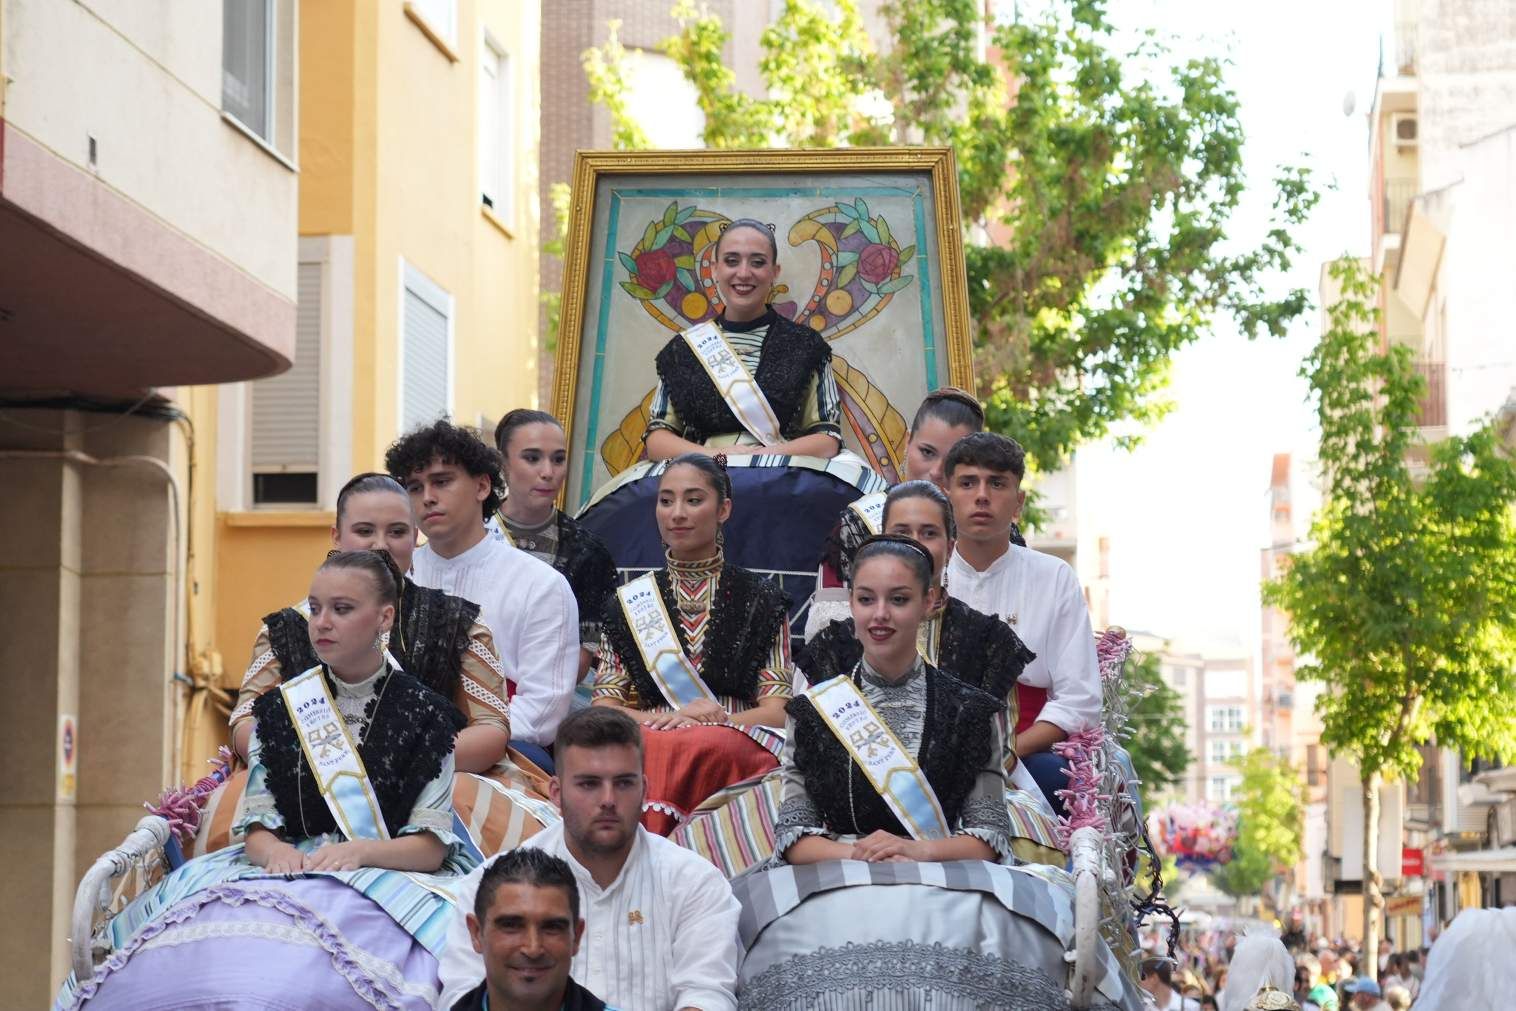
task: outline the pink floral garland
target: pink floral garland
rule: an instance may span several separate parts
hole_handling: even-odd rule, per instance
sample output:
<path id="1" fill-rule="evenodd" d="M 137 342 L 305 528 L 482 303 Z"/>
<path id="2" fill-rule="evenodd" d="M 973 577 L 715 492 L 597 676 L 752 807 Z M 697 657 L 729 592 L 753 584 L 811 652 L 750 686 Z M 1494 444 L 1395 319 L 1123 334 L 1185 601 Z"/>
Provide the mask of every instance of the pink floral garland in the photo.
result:
<path id="1" fill-rule="evenodd" d="M 207 760 L 213 767 L 211 773 L 203 777 L 191 786 L 164 791 L 155 804 L 143 804 L 152 814 L 166 819 L 175 837 L 186 850 L 192 843 L 198 831 L 204 807 L 210 795 L 230 778 L 233 762 L 232 753 L 226 746 L 222 746 L 214 759 Z"/>

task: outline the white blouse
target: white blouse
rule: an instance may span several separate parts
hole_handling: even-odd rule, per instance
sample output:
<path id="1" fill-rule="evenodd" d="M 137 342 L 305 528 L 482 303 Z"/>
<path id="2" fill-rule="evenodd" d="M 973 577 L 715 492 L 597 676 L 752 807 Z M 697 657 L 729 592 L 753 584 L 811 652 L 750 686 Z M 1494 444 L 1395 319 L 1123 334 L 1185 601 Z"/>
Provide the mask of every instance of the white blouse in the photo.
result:
<path id="1" fill-rule="evenodd" d="M 955 550 L 946 569 L 948 593 L 978 611 L 1005 619 L 1037 657 L 1022 672 L 1019 682 L 1048 690 L 1048 700 L 1037 719 L 1056 725 L 1070 735 L 1099 724 L 1102 694 L 1096 649 L 1088 609 L 1073 569 L 1057 557 L 1012 544 L 1006 553 L 979 573 Z"/>

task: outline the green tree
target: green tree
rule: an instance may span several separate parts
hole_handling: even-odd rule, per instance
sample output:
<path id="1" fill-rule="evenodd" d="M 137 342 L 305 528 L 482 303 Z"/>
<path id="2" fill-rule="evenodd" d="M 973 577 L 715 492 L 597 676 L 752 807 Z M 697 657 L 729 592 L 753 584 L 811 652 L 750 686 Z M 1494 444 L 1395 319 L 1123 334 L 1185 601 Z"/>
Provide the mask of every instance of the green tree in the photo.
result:
<path id="1" fill-rule="evenodd" d="M 1305 291 L 1268 292 L 1269 276 L 1287 268 L 1300 249 L 1292 233 L 1317 200 L 1305 169 L 1281 169 L 1274 181 L 1274 223 L 1250 248 L 1226 232 L 1243 193 L 1241 121 L 1221 58 L 1175 61 L 1151 35 L 1134 51 L 1123 51 L 1101 0 L 1069 0 L 1032 19 L 986 24 L 981 0 L 890 0 L 881 9 L 892 46 L 880 55 L 864 33 L 855 0 L 788 0 L 760 40 L 764 99 L 740 93 L 722 54 L 730 36 L 718 17 L 686 0 L 673 6 L 679 31 L 662 45 L 696 89 L 708 147 L 820 146 L 902 143 L 952 146 L 957 156 L 978 380 L 992 426 L 1021 440 L 1037 469 L 1056 469 L 1079 443 L 1108 434 L 1119 421 L 1152 422 L 1168 409 L 1162 394 L 1172 354 L 1205 334 L 1218 316 L 1230 316 L 1247 335 L 1280 334 L 1308 305 Z M 612 113 L 618 145 L 641 146 L 612 49 L 585 54 L 595 97 Z"/>
<path id="2" fill-rule="evenodd" d="M 1185 746 L 1187 721 L 1181 696 L 1162 679 L 1158 654 L 1135 654 L 1126 671 L 1127 698 L 1131 699 L 1128 718 L 1133 734 L 1124 744 L 1131 758 L 1136 775 L 1140 782 L 1139 791 L 1145 810 L 1152 811 L 1157 795 L 1178 784 L 1193 758 Z"/>
<path id="3" fill-rule="evenodd" d="M 1318 704 L 1326 746 L 1358 763 L 1364 812 L 1364 950 L 1376 950 L 1382 897 L 1377 858 L 1380 783 L 1386 778 L 1410 777 L 1420 768 L 1419 746 L 1432 740 L 1467 757 L 1516 759 L 1516 489 L 1516 466 L 1493 425 L 1425 447 L 1417 442 L 1418 403 L 1426 388 L 1405 346 L 1379 350 L 1376 308 L 1379 281 L 1355 260 L 1343 260 L 1330 268 L 1343 294 L 1329 309 L 1329 328 L 1302 369 L 1318 411 L 1324 502 L 1311 527 L 1311 548 L 1294 556 L 1281 578 L 1265 587 L 1264 599 L 1288 613 L 1297 654 L 1313 658 L 1298 669 L 1296 677 L 1328 684 Z"/>
<path id="4" fill-rule="evenodd" d="M 1298 863 L 1303 853 L 1304 815 L 1304 784 L 1297 769 L 1266 748 L 1254 748 L 1236 764 L 1242 778 L 1234 797 L 1238 813 L 1238 837 L 1232 860 L 1211 874 L 1212 881 L 1219 889 L 1235 898 L 1257 897 L 1269 880 Z"/>

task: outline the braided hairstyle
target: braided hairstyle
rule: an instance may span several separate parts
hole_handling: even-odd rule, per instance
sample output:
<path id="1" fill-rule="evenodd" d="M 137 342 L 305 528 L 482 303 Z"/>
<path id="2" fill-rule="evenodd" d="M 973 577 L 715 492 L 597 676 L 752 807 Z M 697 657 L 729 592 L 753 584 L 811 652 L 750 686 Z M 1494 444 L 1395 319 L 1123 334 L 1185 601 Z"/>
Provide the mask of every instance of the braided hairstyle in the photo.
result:
<path id="1" fill-rule="evenodd" d="M 869 538 L 860 545 L 853 558 L 851 582 L 866 561 L 876 557 L 887 557 L 894 558 L 906 564 L 916 578 L 921 589 L 925 594 L 932 585 L 935 562 L 928 549 L 911 537 L 892 534 L 881 534 Z"/>
<path id="2" fill-rule="evenodd" d="M 404 575 L 388 551 L 380 549 L 366 550 L 337 550 L 329 553 L 319 570 L 338 569 L 360 570 L 369 575 L 381 602 L 398 608 L 404 585 Z"/>
<path id="3" fill-rule="evenodd" d="M 770 249 L 771 258 L 774 263 L 778 264 L 777 245 L 774 225 L 764 223 L 752 218 L 739 218 L 728 223 L 721 231 L 716 241 L 715 254 L 719 256 L 721 243 L 725 236 L 738 229 L 750 229 L 758 232 L 767 239 Z"/>
<path id="4" fill-rule="evenodd" d="M 408 500 L 408 495 L 404 487 L 394 478 L 388 474 L 379 472 L 365 472 L 352 477 L 339 491 L 336 504 L 336 526 L 340 531 L 349 500 L 356 495 L 377 492 L 390 492 Z"/>
<path id="5" fill-rule="evenodd" d="M 494 434 L 495 445 L 502 456 L 506 455 L 511 437 L 517 429 L 533 424 L 549 424 L 562 429 L 562 425 L 556 417 L 549 413 L 540 410 L 521 408 L 517 408 L 506 413 L 497 424 Z"/>
<path id="6" fill-rule="evenodd" d="M 986 421 L 984 410 L 979 401 L 970 393 L 958 387 L 947 386 L 934 389 L 924 398 L 912 420 L 909 433 L 914 436 L 927 418 L 933 418 L 952 428 L 969 428 L 973 433 L 983 431 Z"/>
<path id="7" fill-rule="evenodd" d="M 664 471 L 665 475 L 676 466 L 689 466 L 701 472 L 707 484 L 717 496 L 718 505 L 732 499 L 732 483 L 726 467 L 726 458 L 724 454 L 718 454 L 714 457 L 699 453 L 686 453 L 671 459 Z"/>

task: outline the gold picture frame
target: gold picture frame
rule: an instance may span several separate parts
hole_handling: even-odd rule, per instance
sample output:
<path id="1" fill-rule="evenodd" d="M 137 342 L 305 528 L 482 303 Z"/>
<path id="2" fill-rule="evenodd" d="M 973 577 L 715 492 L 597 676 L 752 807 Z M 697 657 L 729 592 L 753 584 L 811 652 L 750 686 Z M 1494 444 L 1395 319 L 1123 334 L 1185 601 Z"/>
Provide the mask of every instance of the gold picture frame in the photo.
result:
<path id="1" fill-rule="evenodd" d="M 569 511 L 578 511 L 603 481 L 635 460 L 656 377 L 652 358 L 677 331 L 715 313 L 720 299 L 708 272 L 714 237 L 726 221 L 748 216 L 774 224 L 782 271 L 775 304 L 814 326 L 834 343 L 834 368 L 846 407 L 845 440 L 889 480 L 898 479 L 909 414 L 932 387 L 947 384 L 973 389 L 972 357 L 956 166 L 951 148 L 903 147 L 802 150 L 579 151 L 575 159 L 552 408 L 564 426 L 571 460 L 563 499 Z"/>

